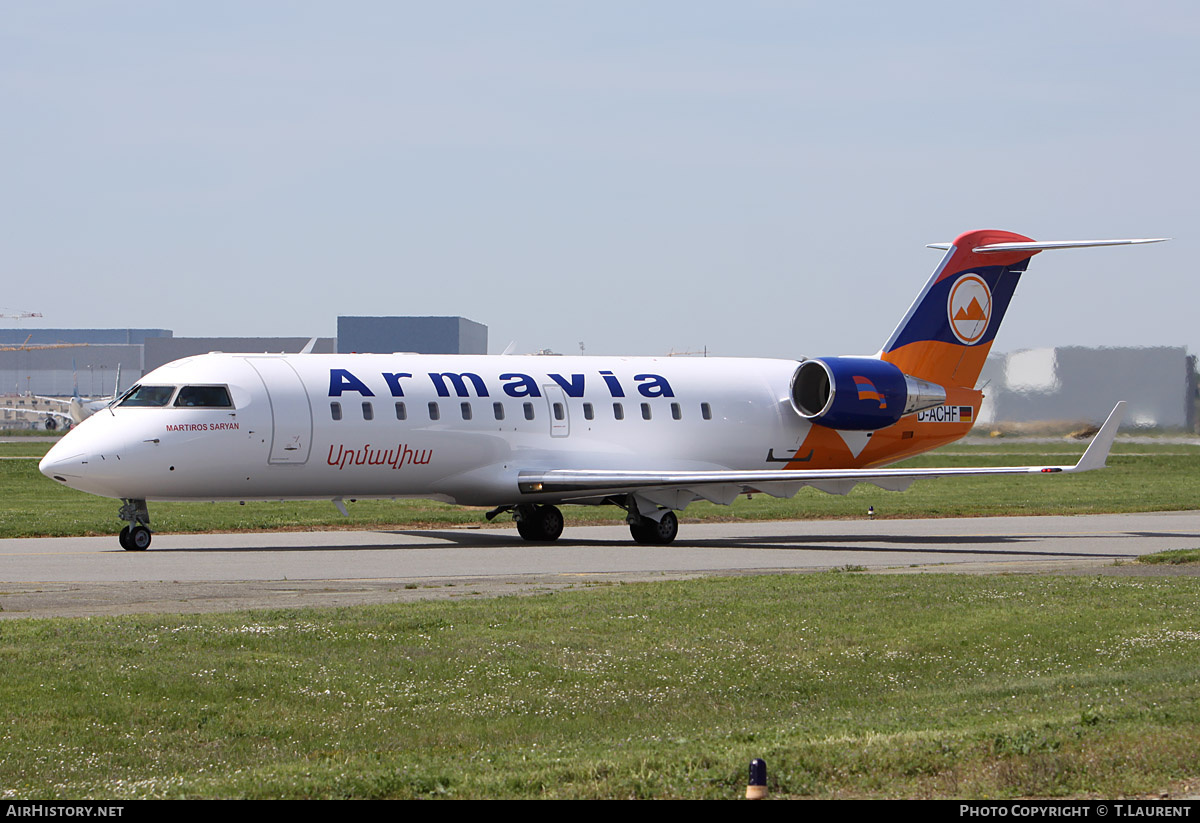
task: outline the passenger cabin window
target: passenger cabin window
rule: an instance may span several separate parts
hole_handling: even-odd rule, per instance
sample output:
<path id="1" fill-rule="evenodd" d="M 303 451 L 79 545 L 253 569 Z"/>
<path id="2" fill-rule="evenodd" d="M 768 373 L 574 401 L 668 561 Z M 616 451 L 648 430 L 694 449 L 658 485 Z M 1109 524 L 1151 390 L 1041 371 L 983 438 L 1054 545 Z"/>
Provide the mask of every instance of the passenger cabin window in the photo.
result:
<path id="1" fill-rule="evenodd" d="M 228 389 L 224 386 L 185 386 L 180 390 L 173 406 L 180 407 L 233 408 L 233 406 Z"/>
<path id="2" fill-rule="evenodd" d="M 135 385 L 122 399 L 118 405 L 124 407 L 162 407 L 167 405 L 175 391 L 175 386 L 151 386 Z"/>
<path id="3" fill-rule="evenodd" d="M 467 421 L 471 420 L 473 416 L 472 405 L 468 402 L 463 402 L 460 404 L 462 420 Z"/>
<path id="4" fill-rule="evenodd" d="M 701 408 L 702 418 L 705 420 L 712 420 L 712 413 L 710 404 L 706 402 L 701 403 Z"/>
<path id="5" fill-rule="evenodd" d="M 395 412 L 397 420 L 407 420 L 407 414 L 406 407 L 404 402 L 395 402 Z"/>
<path id="6" fill-rule="evenodd" d="M 533 420 L 535 417 L 534 407 L 532 403 L 528 402 L 523 403 L 524 416 L 526 420 Z"/>
<path id="7" fill-rule="evenodd" d="M 618 420 L 623 420 L 624 416 L 623 405 L 619 402 L 613 404 L 614 419 Z"/>
<path id="8" fill-rule="evenodd" d="M 681 420 L 682 416 L 681 407 L 678 402 L 671 403 L 671 408 L 672 418 L 675 420 Z"/>
<path id="9" fill-rule="evenodd" d="M 373 407 L 371 402 L 362 402 L 362 409 L 363 419 L 367 421 L 373 420 L 374 415 L 373 412 Z"/>
<path id="10" fill-rule="evenodd" d="M 583 412 L 585 420 L 590 420 L 594 419 L 594 408 L 591 402 L 585 402 L 583 405 Z"/>
<path id="11" fill-rule="evenodd" d="M 564 404 L 560 402 L 554 402 L 552 405 L 554 418 L 555 420 L 562 421 L 565 417 L 565 411 Z"/>
<path id="12" fill-rule="evenodd" d="M 651 408 L 650 404 L 646 403 L 641 403 L 641 414 L 644 420 L 650 420 L 652 416 Z"/>
<path id="13" fill-rule="evenodd" d="M 437 402 L 429 402 L 428 406 L 429 418 L 432 422 L 440 419 L 440 410 Z"/>
<path id="14" fill-rule="evenodd" d="M 340 421 L 342 418 L 342 408 L 340 402 L 332 401 L 330 405 L 331 416 L 334 421 Z"/>
<path id="15" fill-rule="evenodd" d="M 494 418 L 499 421 L 504 420 L 505 416 L 504 405 L 500 402 L 493 402 Z"/>

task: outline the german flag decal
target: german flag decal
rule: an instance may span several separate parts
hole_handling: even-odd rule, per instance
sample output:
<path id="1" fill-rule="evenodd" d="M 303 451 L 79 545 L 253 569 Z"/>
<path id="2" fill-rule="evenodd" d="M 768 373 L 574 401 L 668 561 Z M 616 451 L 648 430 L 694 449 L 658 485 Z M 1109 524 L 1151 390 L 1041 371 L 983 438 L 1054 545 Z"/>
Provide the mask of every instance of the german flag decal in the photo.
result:
<path id="1" fill-rule="evenodd" d="M 969 405 L 964 406 L 952 405 L 944 405 L 923 410 L 917 413 L 917 422 L 950 423 L 974 423 L 974 407 Z"/>

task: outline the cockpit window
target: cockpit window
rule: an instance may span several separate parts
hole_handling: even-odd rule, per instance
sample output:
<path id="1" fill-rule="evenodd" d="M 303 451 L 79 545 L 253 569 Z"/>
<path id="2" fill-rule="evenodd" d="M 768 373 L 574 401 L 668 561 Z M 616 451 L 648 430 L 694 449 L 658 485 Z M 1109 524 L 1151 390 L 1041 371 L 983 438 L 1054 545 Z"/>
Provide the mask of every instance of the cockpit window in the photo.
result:
<path id="1" fill-rule="evenodd" d="M 166 406 L 175 392 L 175 386 L 154 386 L 134 385 L 117 404 L 122 407 L 159 407 Z"/>
<path id="2" fill-rule="evenodd" d="M 228 390 L 225 386 L 184 386 L 180 391 L 174 403 L 175 407 L 192 407 L 231 408 L 232 404 Z"/>

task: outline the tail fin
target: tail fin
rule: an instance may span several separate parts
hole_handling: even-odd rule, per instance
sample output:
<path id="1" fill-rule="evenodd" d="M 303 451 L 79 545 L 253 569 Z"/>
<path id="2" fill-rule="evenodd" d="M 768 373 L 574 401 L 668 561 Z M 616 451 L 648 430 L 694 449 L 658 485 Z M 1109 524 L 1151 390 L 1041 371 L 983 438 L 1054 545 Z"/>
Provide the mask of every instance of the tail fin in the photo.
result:
<path id="1" fill-rule="evenodd" d="M 974 387 L 1020 278 L 1033 255 L 1043 250 L 1156 242 L 1162 239 L 1037 242 L 1018 234 L 995 230 L 982 230 L 963 233 L 950 244 L 933 245 L 947 252 L 902 321 L 884 346 L 880 356 L 906 374 L 945 386 Z"/>

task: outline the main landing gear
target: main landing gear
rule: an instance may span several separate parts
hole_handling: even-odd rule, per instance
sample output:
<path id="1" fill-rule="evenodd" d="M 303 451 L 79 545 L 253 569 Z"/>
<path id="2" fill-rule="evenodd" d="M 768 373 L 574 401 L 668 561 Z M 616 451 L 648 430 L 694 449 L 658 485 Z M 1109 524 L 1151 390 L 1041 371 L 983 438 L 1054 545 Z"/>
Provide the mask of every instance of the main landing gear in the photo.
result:
<path id="1" fill-rule="evenodd" d="M 519 534 L 526 540 L 536 542 L 551 542 L 557 540 L 564 528 L 564 519 L 559 509 L 553 506 L 547 505 L 536 506 L 532 505 L 523 505 L 515 507 L 514 514 Z"/>
<path id="2" fill-rule="evenodd" d="M 647 545 L 666 545 L 672 543 L 678 534 L 679 522 L 674 510 L 650 508 L 652 516 L 642 514 L 637 502 L 633 496 L 608 497 L 604 502 L 624 509 L 627 513 L 626 520 L 633 538 L 637 543 Z M 533 542 L 554 542 L 563 533 L 564 519 L 559 509 L 551 505 L 524 504 L 513 506 L 501 506 L 487 513 L 486 517 L 489 521 L 503 512 L 511 512 L 516 520 L 518 532 L 525 540 Z"/>
<path id="3" fill-rule="evenodd" d="M 119 518 L 129 523 L 121 531 L 118 538 L 121 547 L 127 551 L 145 551 L 151 544 L 151 532 L 148 526 L 150 521 L 145 499 L 123 499 L 119 514 Z"/>
<path id="4" fill-rule="evenodd" d="M 661 517 L 657 522 L 651 518 L 639 515 L 635 512 L 631 512 L 627 519 L 632 537 L 639 544 L 665 545 L 672 543 L 678 533 L 678 519 L 673 511 L 668 510 L 662 513 Z"/>

